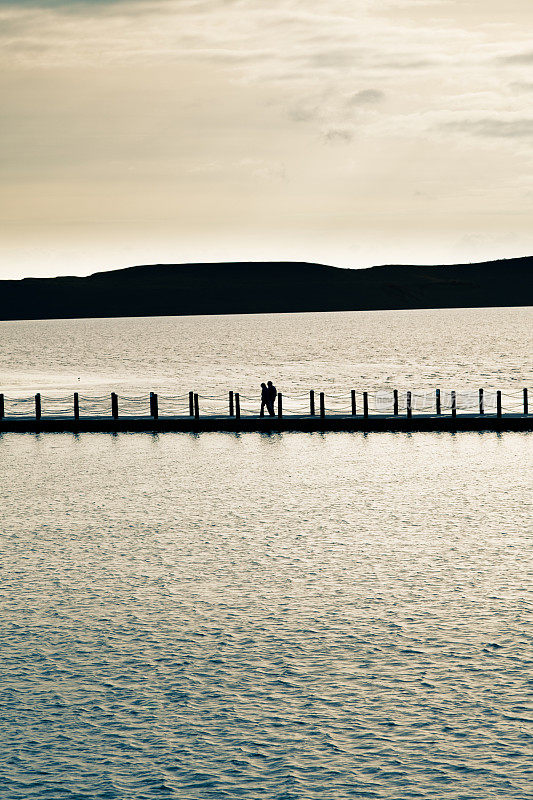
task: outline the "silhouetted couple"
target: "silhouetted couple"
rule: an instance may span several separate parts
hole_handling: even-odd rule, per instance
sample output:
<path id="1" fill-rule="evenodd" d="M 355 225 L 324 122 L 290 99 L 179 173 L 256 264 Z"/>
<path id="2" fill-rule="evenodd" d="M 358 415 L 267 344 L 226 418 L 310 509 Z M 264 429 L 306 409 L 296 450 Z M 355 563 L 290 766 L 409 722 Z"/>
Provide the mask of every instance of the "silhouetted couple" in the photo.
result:
<path id="1" fill-rule="evenodd" d="M 274 404 L 277 394 L 276 388 L 270 380 L 267 384 L 263 383 L 261 385 L 261 405 L 260 416 L 264 416 L 265 406 L 270 416 L 275 416 Z"/>

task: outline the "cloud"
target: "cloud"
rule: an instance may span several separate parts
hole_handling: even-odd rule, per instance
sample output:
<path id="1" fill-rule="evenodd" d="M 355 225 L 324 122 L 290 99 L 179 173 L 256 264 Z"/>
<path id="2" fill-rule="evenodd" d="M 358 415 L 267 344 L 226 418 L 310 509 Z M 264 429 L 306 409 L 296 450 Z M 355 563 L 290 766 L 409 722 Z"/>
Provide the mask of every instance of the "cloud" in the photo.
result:
<path id="1" fill-rule="evenodd" d="M 234 219 L 239 239 L 249 227 L 275 239 L 275 226 L 324 233 L 325 247 L 347 235 L 354 241 L 354 229 L 379 231 L 378 238 L 396 237 L 399 211 L 418 242 L 421 229 L 445 225 L 469 227 L 482 217 L 492 227 L 518 220 L 526 174 L 524 153 L 531 143 L 530 97 L 524 67 L 528 65 L 531 46 L 526 34 L 531 4 L 513 18 L 509 11 L 519 0 L 453 0 L 438 2 L 389 0 L 153 0 L 0 0 L 0 88 L 3 98 L 0 137 L 7 216 L 23 230 L 31 218 L 61 228 L 69 218 L 112 228 L 120 218 L 136 233 L 148 219 L 170 232 L 219 230 Z M 511 78 L 502 58 L 515 65 Z M 491 215 L 491 204 L 497 195 L 497 214 Z"/>
<path id="2" fill-rule="evenodd" d="M 533 138 L 533 118 L 512 119 L 498 118 L 487 118 L 483 119 L 471 119 L 457 120 L 444 123 L 440 126 L 442 130 L 465 132 L 476 136 L 494 138 L 526 139 Z"/>
<path id="3" fill-rule="evenodd" d="M 348 100 L 348 105 L 353 105 L 357 106 L 362 105 L 374 105 L 384 100 L 385 94 L 383 91 L 375 89 L 364 89 L 366 90 L 361 90 L 352 95 Z"/>
<path id="4" fill-rule="evenodd" d="M 353 130 L 346 127 L 342 128 L 332 127 L 324 131 L 323 137 L 326 142 L 331 143 L 339 142 L 344 144 L 351 142 L 354 136 Z"/>
<path id="5" fill-rule="evenodd" d="M 501 62 L 509 64 L 523 65 L 527 66 L 529 65 L 533 65 L 533 51 L 528 52 L 518 53 L 502 57 L 500 60 Z"/>
<path id="6" fill-rule="evenodd" d="M 517 81 L 510 84 L 511 88 L 516 90 L 525 92 L 529 92 L 533 91 L 533 82 Z"/>
<path id="7" fill-rule="evenodd" d="M 501 59 L 502 47 L 495 26 L 488 33 L 461 27 L 459 13 L 455 25 L 450 22 L 435 27 L 433 4 L 416 3 L 417 13 L 410 21 L 408 15 L 399 23 L 392 9 L 410 6 L 403 0 L 398 0 L 378 12 L 371 0 L 332 0 L 319 6 L 309 0 L 206 0 L 27 0 L 8 2 L 0 10 L 0 44 L 4 66 L 84 68 L 123 64 L 134 70 L 153 64 L 168 66 L 169 74 L 181 71 L 181 65 L 203 65 L 212 71 L 222 71 L 238 85 L 256 87 L 259 92 L 276 92 L 271 100 L 291 123 L 312 130 L 320 141 L 352 141 L 351 123 L 357 110 L 372 109 L 357 120 L 357 135 L 393 136 L 395 131 L 410 127 L 410 135 L 423 135 L 427 114 L 452 109 L 457 113 L 478 108 L 495 119 L 509 102 L 509 91 L 500 79 L 495 60 L 498 49 Z M 507 54 L 507 59 L 523 59 L 528 53 Z M 517 93 L 513 112 L 523 112 Z M 495 132 L 485 135 L 502 138 L 507 134 Z M 434 74 L 432 87 L 427 83 L 430 70 Z M 367 86 L 354 92 L 353 86 Z"/>
<path id="8" fill-rule="evenodd" d="M 31 8 L 55 11 L 80 12 L 89 12 L 93 10 L 111 9 L 119 7 L 123 8 L 129 6 L 133 8 L 140 5 L 145 6 L 147 11 L 154 5 L 146 0 L 3 0 L 2 4 L 4 8 Z M 173 0 L 158 0 L 158 2 L 170 2 Z"/>
<path id="9" fill-rule="evenodd" d="M 398 58 L 393 60 L 381 62 L 381 66 L 393 70 L 424 70 L 435 66 L 439 63 L 432 59 L 425 58 L 417 59 L 412 59 L 408 57 L 403 58 Z"/>
<path id="10" fill-rule="evenodd" d="M 288 114 L 290 119 L 296 122 L 308 122 L 317 119 L 320 114 L 320 108 L 316 105 L 312 107 L 297 106 L 289 109 Z"/>

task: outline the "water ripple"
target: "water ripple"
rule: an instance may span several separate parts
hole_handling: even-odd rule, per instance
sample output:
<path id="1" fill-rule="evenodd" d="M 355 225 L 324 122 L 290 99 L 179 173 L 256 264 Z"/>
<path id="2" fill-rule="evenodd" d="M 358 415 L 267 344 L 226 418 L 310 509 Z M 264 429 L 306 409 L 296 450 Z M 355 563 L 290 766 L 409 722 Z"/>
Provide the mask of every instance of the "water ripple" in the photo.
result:
<path id="1" fill-rule="evenodd" d="M 0 437 L 3 480 L 0 714 L 1 800 L 119 800 L 241 798 L 341 800 L 351 798 L 450 800 L 523 800 L 527 795 L 531 720 L 527 704 L 531 643 L 527 621 L 527 479 L 515 466 L 528 463 L 531 437 L 525 434 L 314 435 L 288 434 L 278 437 L 211 435 L 36 436 L 11 434 Z"/>

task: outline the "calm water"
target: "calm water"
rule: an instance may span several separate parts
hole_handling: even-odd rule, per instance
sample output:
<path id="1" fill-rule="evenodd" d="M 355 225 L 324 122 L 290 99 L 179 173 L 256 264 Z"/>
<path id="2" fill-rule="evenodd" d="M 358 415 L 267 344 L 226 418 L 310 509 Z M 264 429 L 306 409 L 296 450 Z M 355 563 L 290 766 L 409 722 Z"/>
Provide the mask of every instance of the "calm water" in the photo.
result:
<path id="1" fill-rule="evenodd" d="M 531 350 L 533 342 L 533 308 L 510 308 L 253 315 L 0 322 L 0 384 L 4 391 L 18 393 L 52 389 L 132 392 L 151 391 L 182 393 L 191 390 L 215 395 L 231 389 L 257 395 L 260 382 L 270 376 L 288 393 L 311 388 L 327 390 L 392 386 L 397 388 L 486 386 L 509 387 L 531 382 Z"/>
<path id="2" fill-rule="evenodd" d="M 487 390 L 487 402 L 495 403 L 494 389 L 502 389 L 504 410 L 519 411 L 522 386 L 533 388 L 530 353 L 533 345 L 533 308 L 477 309 L 290 314 L 10 322 L 0 322 L 0 388 L 7 396 L 7 413 L 31 414 L 36 390 L 43 394 L 43 413 L 72 413 L 72 391 L 79 391 L 81 414 L 109 413 L 109 392 L 119 393 L 121 413 L 148 413 L 148 391 L 159 392 L 160 413 L 188 413 L 188 391 L 199 392 L 202 413 L 227 413 L 227 390 L 240 391 L 242 413 L 257 413 L 260 382 L 271 377 L 283 392 L 285 412 L 307 412 L 309 388 L 325 392 L 327 410 L 350 412 L 350 389 L 369 391 L 371 411 L 384 410 L 375 400 L 380 389 L 400 389 L 400 403 L 405 405 L 405 390 L 412 390 L 415 410 L 428 411 L 434 409 L 434 390 L 438 386 L 448 398 L 451 388 L 458 392 L 458 408 L 474 410 L 479 386 Z"/>
<path id="3" fill-rule="evenodd" d="M 0 435 L 2 530 L 0 725 L 1 800 L 43 799 L 266 798 L 270 800 L 368 798 L 457 800 L 526 799 L 530 782 L 531 731 L 526 705 L 531 693 L 530 563 L 531 434 L 298 434 L 275 435 Z M 151 387 L 178 393 L 181 387 L 254 390 L 258 380 L 271 375 L 283 387 L 351 386 L 358 377 L 369 386 L 463 384 L 520 387 L 527 384 L 529 317 L 526 309 L 179 319 L 2 323 L 2 386 L 8 391 L 106 391 L 111 387 L 138 394 Z"/>

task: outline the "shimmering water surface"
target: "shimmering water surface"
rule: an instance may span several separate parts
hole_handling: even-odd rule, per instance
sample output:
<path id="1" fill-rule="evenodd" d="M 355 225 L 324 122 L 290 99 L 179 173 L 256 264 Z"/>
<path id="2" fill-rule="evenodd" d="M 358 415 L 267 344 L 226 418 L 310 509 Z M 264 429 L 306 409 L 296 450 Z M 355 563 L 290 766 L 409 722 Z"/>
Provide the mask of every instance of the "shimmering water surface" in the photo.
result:
<path id="1" fill-rule="evenodd" d="M 531 381 L 533 308 L 468 309 L 210 316 L 0 322 L 0 386 L 8 395 L 61 390 L 132 393 L 149 390 L 181 394 L 190 390 L 211 396 L 232 389 L 257 396 L 260 382 L 270 377 L 289 394 L 300 389 L 334 390 L 353 388 L 373 389 L 388 386 L 411 389 L 440 386 L 454 389 L 483 386 L 503 388 L 521 387 Z"/>
<path id="2" fill-rule="evenodd" d="M 341 799 L 346 798 L 526 799 L 530 785 L 531 729 L 526 705 L 531 695 L 530 560 L 531 434 L 523 434 L 181 434 L 131 435 L 6 434 L 0 437 L 1 552 L 0 797 L 4 800 L 203 798 Z M 464 382 L 526 385 L 528 311 L 501 309 L 485 325 L 481 311 L 359 315 L 289 315 L 253 318 L 2 323 L 3 386 L 13 389 L 69 389 L 77 383 L 76 364 L 85 390 L 122 384 L 129 392 L 165 382 L 170 389 L 178 368 L 189 384 L 214 386 L 271 376 L 280 383 L 326 380 L 350 384 L 355 373 L 374 385 L 400 382 L 404 344 L 404 383 Z M 206 363 L 210 335 L 214 363 Z M 305 351 L 315 330 L 316 350 Z"/>

